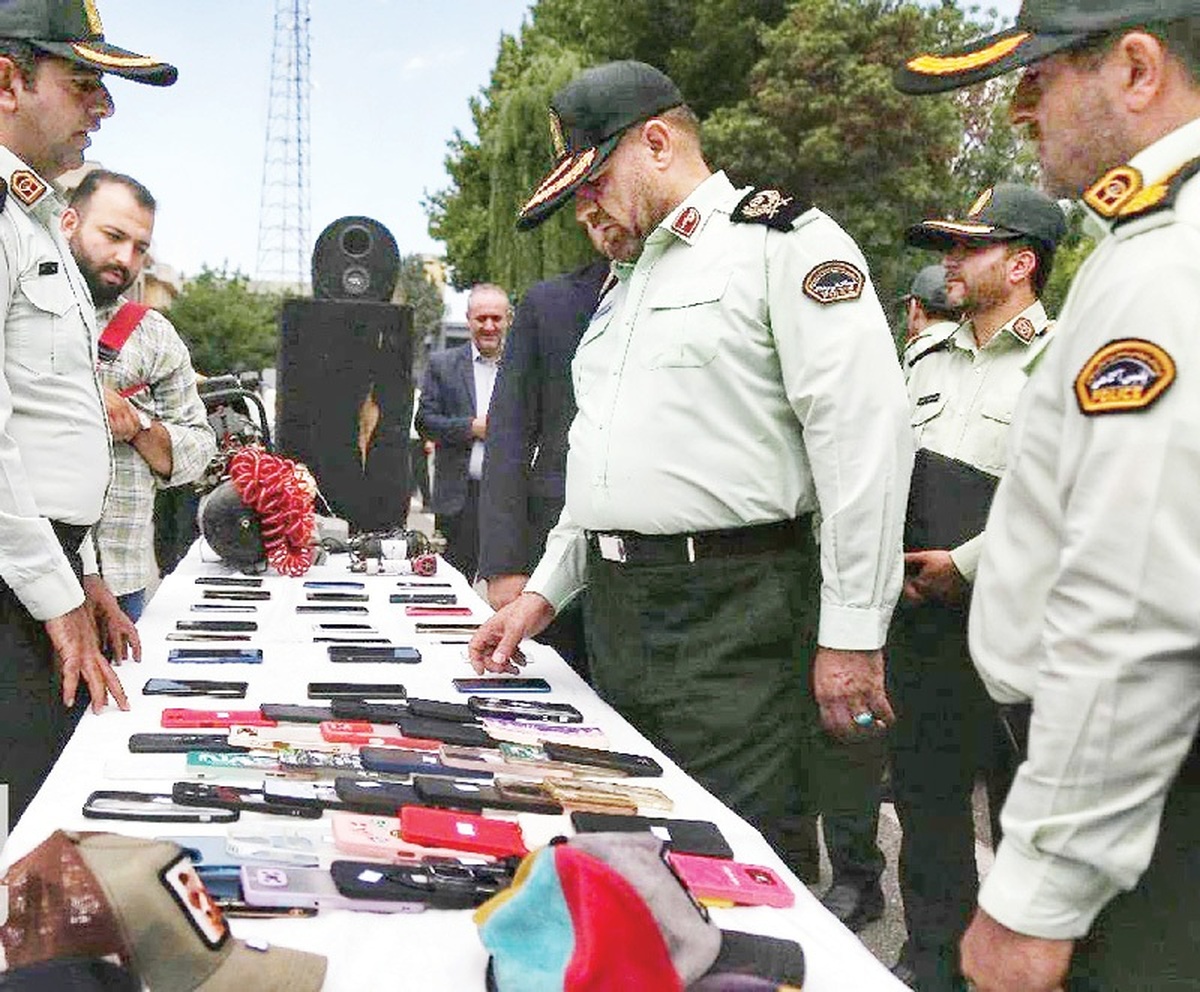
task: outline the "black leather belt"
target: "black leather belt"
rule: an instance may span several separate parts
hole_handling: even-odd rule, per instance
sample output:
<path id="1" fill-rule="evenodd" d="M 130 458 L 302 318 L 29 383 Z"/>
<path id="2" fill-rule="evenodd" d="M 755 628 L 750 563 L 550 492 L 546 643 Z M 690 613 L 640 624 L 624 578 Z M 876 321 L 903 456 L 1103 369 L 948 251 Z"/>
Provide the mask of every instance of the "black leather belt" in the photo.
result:
<path id="1" fill-rule="evenodd" d="M 811 546 L 811 515 L 806 514 L 800 518 L 738 528 L 696 532 L 691 534 L 649 535 L 625 531 L 603 532 L 587 531 L 588 546 L 603 560 L 637 565 L 682 564 L 704 559 L 753 555 L 773 551 Z"/>

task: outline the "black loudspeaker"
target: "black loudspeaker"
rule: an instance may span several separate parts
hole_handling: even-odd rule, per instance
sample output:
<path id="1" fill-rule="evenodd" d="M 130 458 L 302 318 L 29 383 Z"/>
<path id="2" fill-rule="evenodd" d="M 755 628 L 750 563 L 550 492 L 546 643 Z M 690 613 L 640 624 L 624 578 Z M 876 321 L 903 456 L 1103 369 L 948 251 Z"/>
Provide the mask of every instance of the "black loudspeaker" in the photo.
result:
<path id="1" fill-rule="evenodd" d="M 348 520 L 354 531 L 402 528 L 406 522 L 410 493 L 408 456 L 413 397 L 411 377 L 413 309 L 386 303 L 293 299 L 284 302 L 277 385 L 276 446 L 279 452 L 309 466 L 333 512 Z"/>
<path id="2" fill-rule="evenodd" d="M 367 217 L 351 216 L 334 221 L 322 231 L 315 244 L 312 260 L 312 282 L 314 297 L 318 299 L 338 299 L 385 302 L 391 299 L 398 281 L 400 258 L 396 242 L 388 229 L 378 222 Z"/>

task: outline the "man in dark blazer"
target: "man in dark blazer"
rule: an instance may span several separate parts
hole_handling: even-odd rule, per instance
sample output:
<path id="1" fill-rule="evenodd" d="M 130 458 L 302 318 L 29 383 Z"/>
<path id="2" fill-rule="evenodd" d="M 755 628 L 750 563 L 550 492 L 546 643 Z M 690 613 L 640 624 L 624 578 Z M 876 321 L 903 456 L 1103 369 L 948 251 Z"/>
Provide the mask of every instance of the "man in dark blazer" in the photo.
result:
<path id="1" fill-rule="evenodd" d="M 576 412 L 570 364 L 595 307 L 610 265 L 605 258 L 529 288 L 517 310 L 491 405 L 480 505 L 481 540 L 480 575 L 488 580 L 488 601 L 497 610 L 519 595 L 543 551 L 547 535 L 557 521 L 564 505 L 567 435 Z M 553 646 L 584 677 L 587 672 L 580 603 L 563 611 L 538 639 Z"/>
<path id="2" fill-rule="evenodd" d="M 479 556 L 479 490 L 484 458 L 484 441 L 488 433 L 488 409 L 498 370 L 504 337 L 511 319 L 511 308 L 505 291 L 493 284 L 476 284 L 468 297 L 467 320 L 472 340 L 465 345 L 431 354 L 424 379 L 415 425 L 419 435 L 436 443 L 432 499 L 436 527 L 448 541 L 443 557 L 473 582 L 476 575 Z"/>

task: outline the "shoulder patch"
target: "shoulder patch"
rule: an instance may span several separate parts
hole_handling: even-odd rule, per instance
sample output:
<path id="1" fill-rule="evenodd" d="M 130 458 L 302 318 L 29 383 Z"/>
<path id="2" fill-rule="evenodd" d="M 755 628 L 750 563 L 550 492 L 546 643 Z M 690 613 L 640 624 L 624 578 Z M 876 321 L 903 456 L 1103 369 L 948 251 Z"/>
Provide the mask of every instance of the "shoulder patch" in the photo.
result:
<path id="1" fill-rule="evenodd" d="M 1166 351 L 1152 342 L 1140 339 L 1123 339 L 1108 343 L 1090 357 L 1075 379 L 1075 390 L 1078 404 L 1082 413 L 1092 415 L 1126 412 L 1148 408 L 1175 380 L 1175 362 Z"/>
<path id="2" fill-rule="evenodd" d="M 838 260 L 831 260 L 817 265 L 806 276 L 803 282 L 803 292 L 810 298 L 823 305 L 856 299 L 860 297 L 865 284 L 865 276 L 852 264 Z"/>
<path id="3" fill-rule="evenodd" d="M 1143 183 L 1141 174 L 1137 169 L 1130 166 L 1121 166 L 1111 170 L 1084 192 L 1083 198 L 1086 204 L 1102 217 L 1109 218 L 1115 217 L 1124 205 L 1142 189 Z"/>
<path id="4" fill-rule="evenodd" d="M 1105 218 L 1114 220 L 1114 228 L 1131 220 L 1172 206 L 1181 186 L 1200 171 L 1200 157 L 1190 161 L 1156 182 L 1144 186 L 1140 172 L 1130 166 L 1123 166 L 1111 171 L 1084 193 L 1084 200 L 1092 209 Z"/>
<path id="5" fill-rule="evenodd" d="M 784 232 L 790 230 L 795 219 L 808 210 L 811 205 L 777 188 L 752 189 L 736 206 L 731 214 L 731 221 L 737 223 L 760 223 Z"/>

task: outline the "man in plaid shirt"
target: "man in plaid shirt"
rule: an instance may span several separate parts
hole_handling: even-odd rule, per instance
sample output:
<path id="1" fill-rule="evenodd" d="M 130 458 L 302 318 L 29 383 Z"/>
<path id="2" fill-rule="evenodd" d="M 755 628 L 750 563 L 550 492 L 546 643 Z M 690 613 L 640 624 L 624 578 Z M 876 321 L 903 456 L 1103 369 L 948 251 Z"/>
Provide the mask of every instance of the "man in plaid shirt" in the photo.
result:
<path id="1" fill-rule="evenodd" d="M 136 620 L 143 610 L 145 589 L 156 569 L 152 558 L 155 489 L 182 485 L 197 479 L 216 454 L 216 441 L 199 394 L 188 350 L 168 319 L 153 309 L 127 312 L 124 319 L 138 319 L 123 344 L 107 347 L 103 336 L 99 369 L 114 446 L 113 474 L 101 520 L 95 529 L 101 572 L 125 613 Z M 156 202 L 144 186 L 127 176 L 96 169 L 81 181 L 62 216 L 62 226 L 73 255 L 91 291 L 100 329 L 115 321 L 127 302 L 123 295 L 143 269 L 153 230 Z"/>

